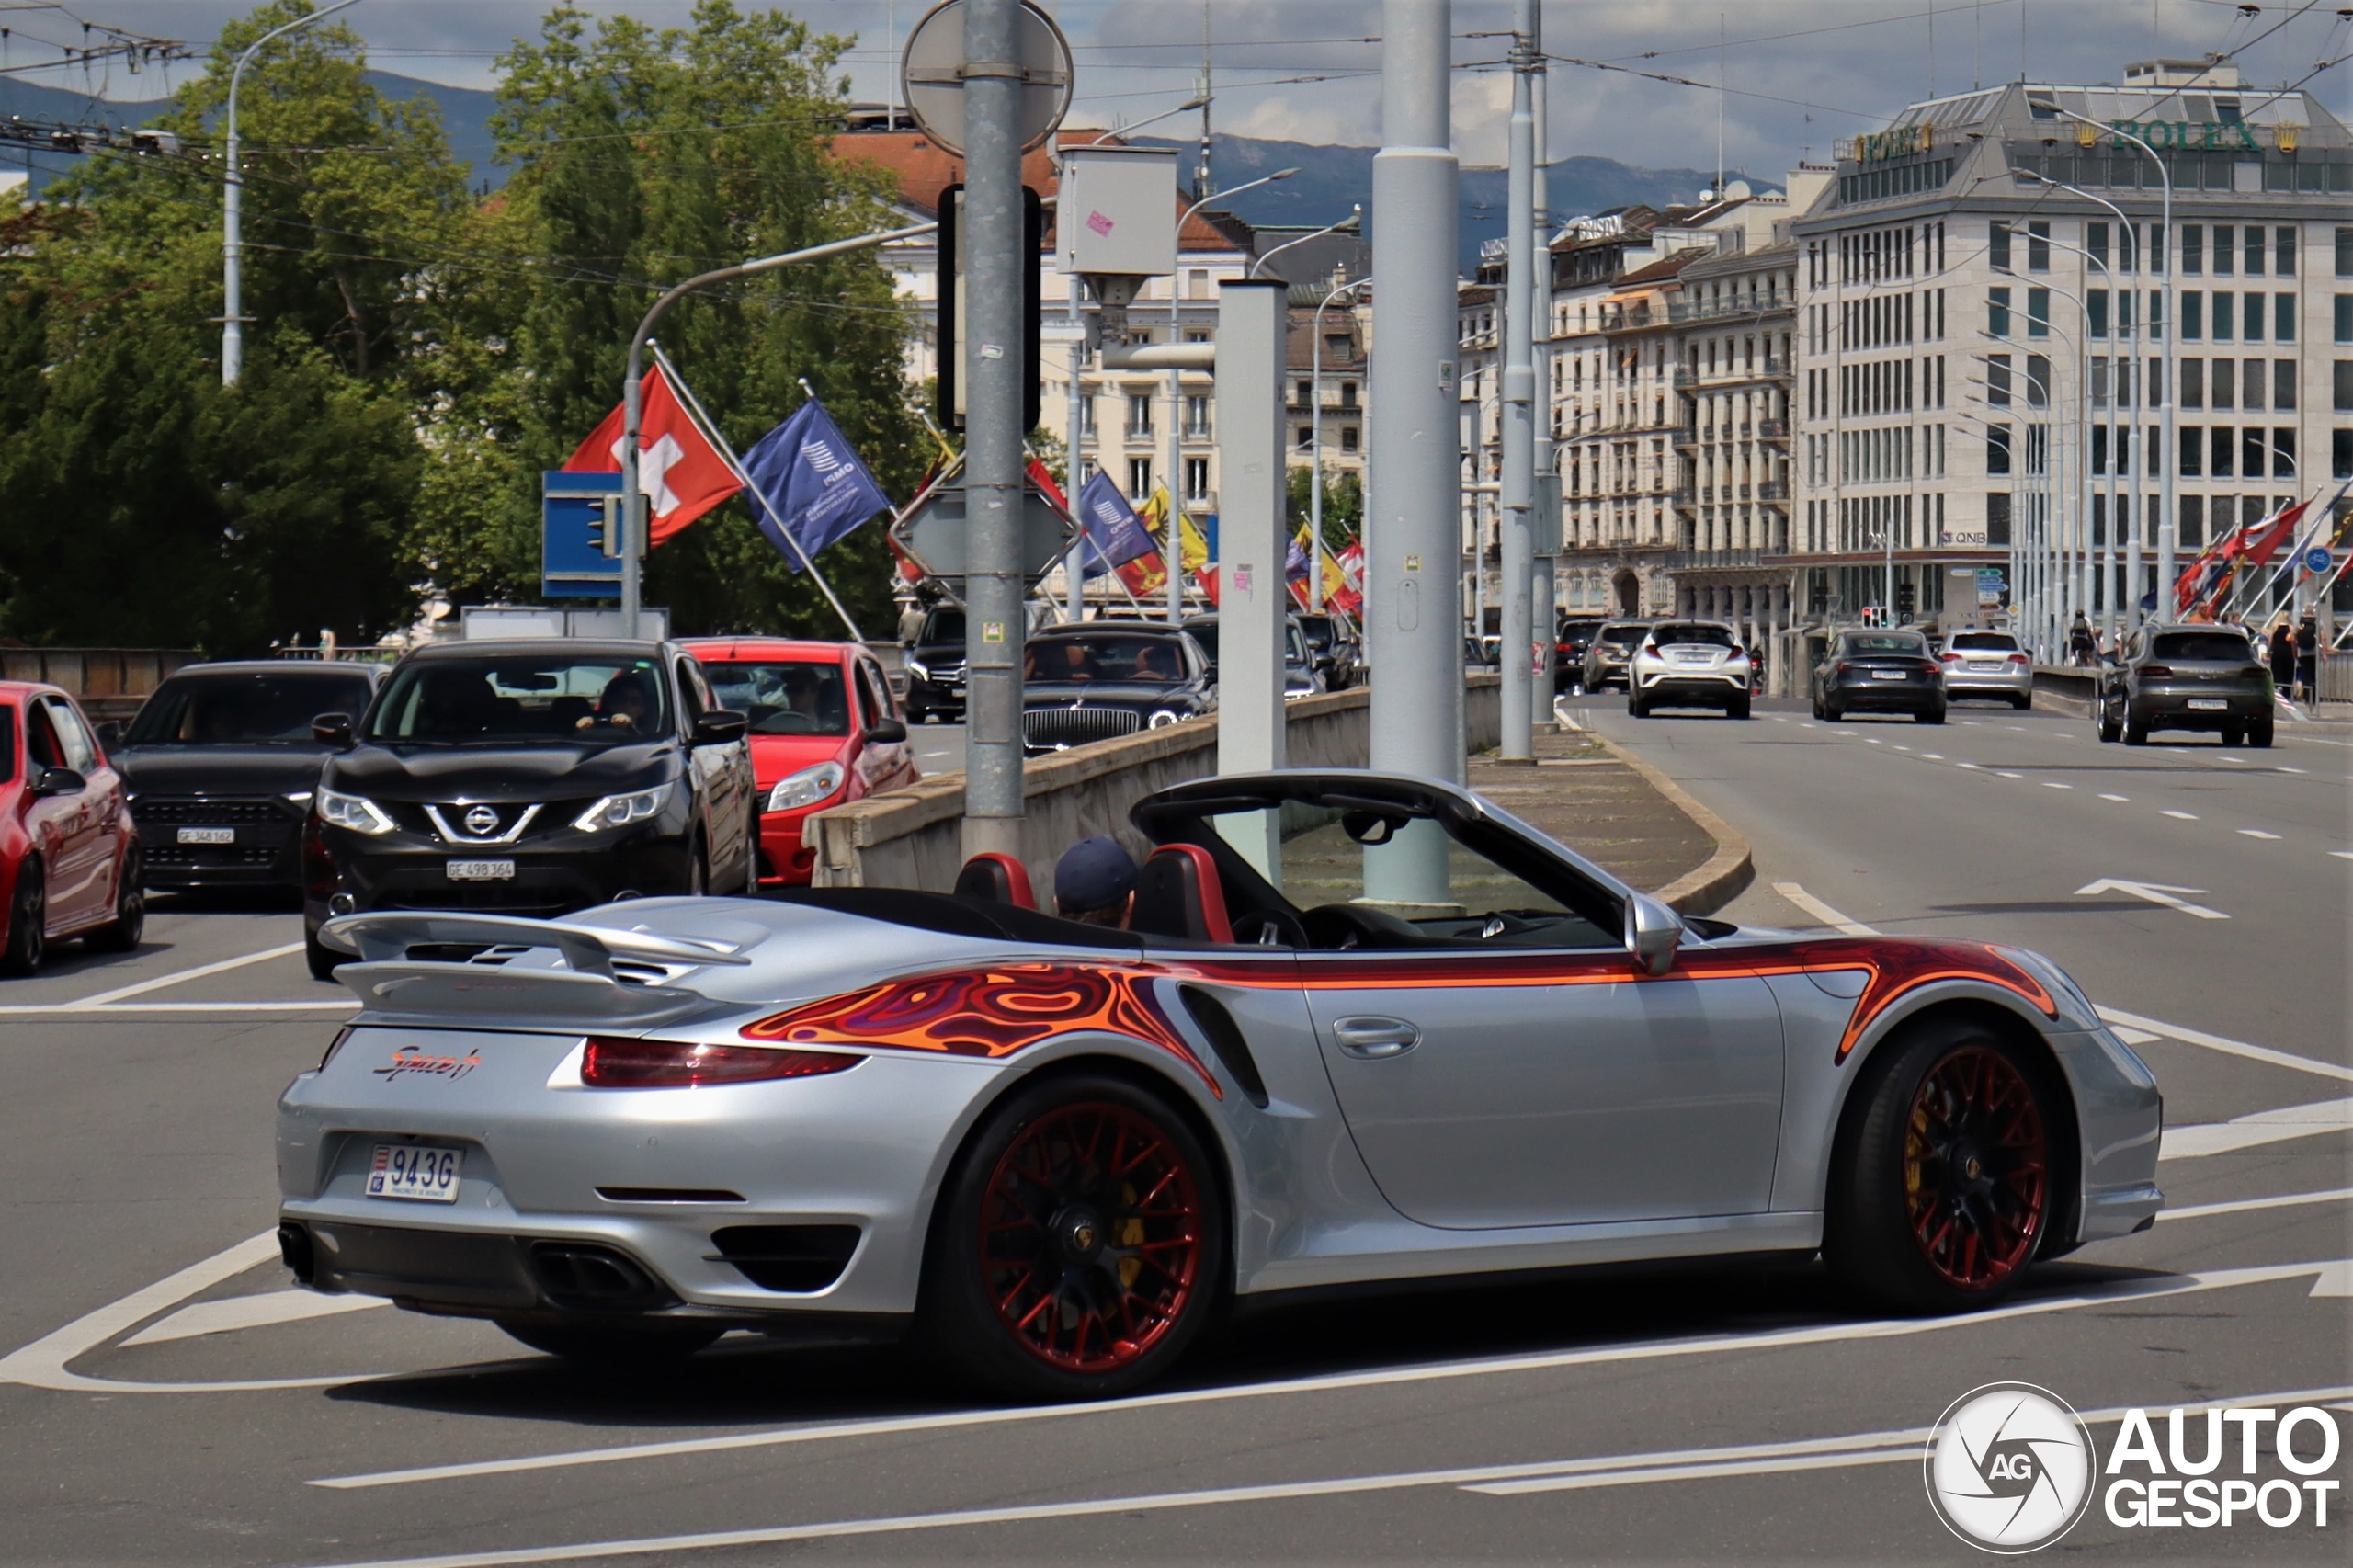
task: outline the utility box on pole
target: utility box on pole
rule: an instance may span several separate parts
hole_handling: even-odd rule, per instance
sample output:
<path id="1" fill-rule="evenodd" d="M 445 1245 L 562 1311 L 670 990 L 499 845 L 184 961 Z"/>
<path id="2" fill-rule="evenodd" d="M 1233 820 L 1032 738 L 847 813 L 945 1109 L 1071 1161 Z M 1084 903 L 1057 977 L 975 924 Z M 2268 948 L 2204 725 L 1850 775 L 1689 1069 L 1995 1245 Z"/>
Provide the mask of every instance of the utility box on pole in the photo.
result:
<path id="1" fill-rule="evenodd" d="M 1103 311 L 1103 329 L 1124 338 L 1126 308 L 1148 278 L 1175 277 L 1177 255 L 1176 150 L 1097 146 L 1066 148 L 1058 198 L 1057 265 L 1063 272 L 1083 278 Z"/>

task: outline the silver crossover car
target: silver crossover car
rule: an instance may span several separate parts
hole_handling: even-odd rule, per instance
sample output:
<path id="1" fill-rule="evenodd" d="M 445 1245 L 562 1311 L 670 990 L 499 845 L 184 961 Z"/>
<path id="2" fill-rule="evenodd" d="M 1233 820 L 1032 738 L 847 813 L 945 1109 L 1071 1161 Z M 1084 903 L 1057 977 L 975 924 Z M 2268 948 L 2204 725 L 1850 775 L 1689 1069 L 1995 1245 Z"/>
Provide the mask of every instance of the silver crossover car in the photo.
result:
<path id="1" fill-rule="evenodd" d="M 1964 1311 L 2000 1301 L 2037 1260 L 2147 1227 L 2156 1212 L 2160 1096 L 2152 1075 L 2056 965 L 2029 951 L 1981 943 L 1756 932 L 1671 912 L 1459 787 L 1376 773 L 1296 771 L 1198 779 L 1143 800 L 1130 841 L 1148 847 L 1125 929 L 1066 921 L 1036 911 L 1019 861 L 976 857 L 949 894 L 870 888 L 635 901 L 547 921 L 455 913 L 367 913 L 330 922 L 324 937 L 358 954 L 336 971 L 365 1008 L 281 1097 L 276 1136 L 285 1263 L 312 1290 L 375 1293 L 417 1312 L 489 1318 L 529 1345 L 586 1360 L 688 1354 L 733 1328 L 791 1338 L 912 1336 L 961 1372 L 1028 1397 L 1098 1397 L 1159 1376 L 1235 1300 L 1295 1290 L 1646 1259 L 1819 1253 L 1863 1300 L 1904 1311 Z"/>
<path id="2" fill-rule="evenodd" d="M 1635 647 L 1628 666 L 1629 714 L 1646 719 L 1656 707 L 1719 707 L 1730 719 L 1749 719 L 1755 665 L 1728 624 L 1701 621 L 1668 621 L 1655 625 Z"/>
<path id="3" fill-rule="evenodd" d="M 2003 631 L 1963 629 L 1951 632 L 1938 655 L 1944 690 L 1949 702 L 1977 698 L 2009 701 L 2016 710 L 2030 708 L 2033 690 L 2032 660 L 2015 635 Z"/>

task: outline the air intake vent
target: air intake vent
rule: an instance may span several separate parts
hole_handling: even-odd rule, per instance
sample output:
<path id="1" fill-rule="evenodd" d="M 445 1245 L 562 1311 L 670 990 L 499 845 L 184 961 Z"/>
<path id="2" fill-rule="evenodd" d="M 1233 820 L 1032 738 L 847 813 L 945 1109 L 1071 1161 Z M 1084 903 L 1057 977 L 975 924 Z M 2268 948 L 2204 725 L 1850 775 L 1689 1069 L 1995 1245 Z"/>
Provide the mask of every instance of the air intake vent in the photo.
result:
<path id="1" fill-rule="evenodd" d="M 804 1293 L 825 1290 L 840 1277 L 857 1246 L 860 1232 L 856 1225 L 727 1226 L 712 1233 L 722 1256 L 715 1260 L 732 1263 L 751 1282 L 767 1290 Z"/>
<path id="2" fill-rule="evenodd" d="M 1270 1098 L 1245 1038 L 1226 1007 L 1211 993 L 1189 984 L 1178 987 L 1183 1003 L 1233 1080 L 1255 1107 L 1264 1109 L 1270 1104 Z"/>

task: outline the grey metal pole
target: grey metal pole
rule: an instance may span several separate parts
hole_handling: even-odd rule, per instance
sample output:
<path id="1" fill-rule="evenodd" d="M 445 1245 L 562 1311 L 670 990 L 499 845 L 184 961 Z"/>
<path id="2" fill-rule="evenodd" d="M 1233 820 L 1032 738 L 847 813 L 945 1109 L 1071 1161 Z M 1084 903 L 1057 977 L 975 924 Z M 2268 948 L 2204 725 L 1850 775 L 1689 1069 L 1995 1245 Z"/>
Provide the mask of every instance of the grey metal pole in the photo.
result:
<path id="1" fill-rule="evenodd" d="M 1065 496 L 1075 514 L 1080 485 L 1083 415 L 1081 381 L 1087 349 L 1085 342 L 1081 278 L 1074 273 L 1068 278 L 1066 312 L 1068 388 L 1066 407 Z M 1075 624 L 1084 617 L 1085 558 L 1088 542 L 1083 517 L 1080 534 L 1065 557 L 1066 592 L 1066 619 Z"/>
<path id="2" fill-rule="evenodd" d="M 1024 378 L 1033 375 L 1023 324 L 1024 267 L 1036 268 L 1039 257 L 1024 254 L 1020 122 L 1019 0 L 966 0 L 964 94 L 968 132 L 963 222 L 968 267 L 966 490 L 970 533 L 967 591 L 968 720 L 964 840 L 967 852 L 1020 852 L 1020 824 L 1025 812 L 1020 715 L 1025 625 L 1018 526 L 1024 482 Z"/>
<path id="3" fill-rule="evenodd" d="M 1531 274 L 1534 144 L 1531 92 L 1536 0 L 1515 0 L 1512 48 L 1512 105 L 1507 132 L 1508 162 L 1505 329 L 1501 401 L 1500 678 L 1501 697 L 1500 754 L 1505 761 L 1532 761 L 1531 684 L 1534 468 L 1532 340 L 1533 280 Z"/>
<path id="4" fill-rule="evenodd" d="M 273 28 L 242 51 L 233 67 L 226 106 L 223 233 L 223 270 L 224 309 L 222 321 L 222 379 L 223 386 L 236 384 L 242 372 L 242 192 L 241 143 L 238 124 L 238 99 L 243 70 L 263 47 L 283 35 L 358 4 L 359 0 L 339 0 Z"/>
<path id="5" fill-rule="evenodd" d="M 1531 220 L 1529 261 L 1532 280 L 1531 381 L 1534 394 L 1533 447 L 1534 498 L 1540 509 L 1536 531 L 1548 543 L 1561 539 L 1560 494 L 1552 429 L 1551 363 L 1552 315 L 1547 108 L 1548 78 L 1541 41 L 1541 6 L 1537 0 L 1531 44 L 1535 58 L 1531 77 L 1532 118 Z M 1538 654 L 1531 662 L 1530 720 L 1538 729 L 1552 722 L 1554 642 L 1558 632 L 1558 555 L 1538 555 L 1534 560 L 1530 588 L 1532 619 Z"/>
<path id="6" fill-rule="evenodd" d="M 1321 464 L 1321 352 L 1323 312 L 1339 295 L 1359 289 L 1372 279 L 1369 273 L 1363 278 L 1333 288 L 1319 303 L 1313 318 L 1311 353 L 1311 502 L 1310 606 L 1316 613 L 1325 609 L 1322 564 L 1325 551 L 1322 529 L 1324 484 Z"/>
<path id="7" fill-rule="evenodd" d="M 1374 274 L 1381 278 L 1370 381 L 1382 434 L 1370 453 L 1372 508 L 1367 517 L 1367 625 L 1378 624 L 1369 758 L 1373 768 L 1460 780 L 1465 770 L 1459 737 L 1464 694 L 1454 570 L 1459 546 L 1458 360 L 1455 293 L 1459 165 L 1449 144 L 1450 0 L 1383 0 L 1383 146 L 1373 162 Z M 1405 834 L 1366 858 L 1367 895 L 1399 903 L 1447 903 L 1445 836 L 1434 832 Z"/>
<path id="8" fill-rule="evenodd" d="M 1221 465 L 1221 551 L 1223 577 L 1220 608 L 1220 674 L 1217 770 L 1222 776 L 1284 767 L 1287 755 L 1283 649 L 1290 597 L 1286 579 L 1284 423 L 1281 413 L 1289 287 L 1279 280 L 1226 279 L 1220 289 L 1218 381 L 1222 409 L 1216 436 Z M 1279 813 L 1267 811 L 1222 832 L 1260 873 L 1280 885 Z"/>
<path id="9" fill-rule="evenodd" d="M 642 413 L 641 388 L 645 353 L 654 328 L 665 312 L 687 294 L 710 285 L 934 233 L 939 225 L 935 221 L 848 238 L 722 267 L 693 277 L 664 291 L 642 317 L 629 346 L 623 391 L 624 419 L 621 460 L 624 524 L 620 555 L 622 636 L 633 639 L 639 635 L 641 599 L 640 570 L 645 548 L 645 498 L 638 482 Z"/>

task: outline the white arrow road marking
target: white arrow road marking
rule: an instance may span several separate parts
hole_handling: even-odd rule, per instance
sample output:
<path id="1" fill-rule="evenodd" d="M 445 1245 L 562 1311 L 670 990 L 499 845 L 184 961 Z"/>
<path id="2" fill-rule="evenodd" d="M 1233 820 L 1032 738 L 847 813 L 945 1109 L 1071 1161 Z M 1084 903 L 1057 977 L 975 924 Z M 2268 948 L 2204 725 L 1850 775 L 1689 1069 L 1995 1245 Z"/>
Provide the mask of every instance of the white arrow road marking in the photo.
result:
<path id="1" fill-rule="evenodd" d="M 391 1305 L 388 1298 L 359 1295 L 331 1295 L 306 1290 L 292 1289 L 200 1302 L 185 1307 L 120 1342 L 127 1346 L 160 1343 L 246 1328 L 278 1324 Z"/>
<path id="2" fill-rule="evenodd" d="M 2342 1260 L 2321 1271 L 2310 1294 L 2315 1298 L 2353 1298 L 2353 1260 Z"/>
<path id="3" fill-rule="evenodd" d="M 2231 918 L 2223 913 L 2188 902 L 2177 894 L 2203 893 L 2206 890 L 2133 881 L 2115 879 L 2103 879 L 2075 890 L 2077 896 L 2096 895 L 2109 892 L 2120 892 L 2204 919 L 2220 920 Z"/>
<path id="4" fill-rule="evenodd" d="M 2353 1128 L 2353 1097 L 2258 1112 L 2222 1123 L 2168 1128 L 2162 1134 L 2160 1161 L 2203 1157 Z"/>
<path id="5" fill-rule="evenodd" d="M 2135 1028 L 2177 1041 L 2317 1075 L 2353 1083 L 2353 1067 L 2301 1056 L 2180 1027 L 2100 1005 L 2096 1009 L 2102 1020 L 2114 1027 Z"/>
<path id="6" fill-rule="evenodd" d="M 1824 925 L 1850 936 L 1868 937 L 1880 935 L 1875 929 L 1853 920 L 1813 895 L 1795 881 L 1777 881 L 1772 884 L 1774 892 L 1794 906 L 1813 916 Z"/>
<path id="7" fill-rule="evenodd" d="M 2298 1279 L 2340 1267 L 2332 1260 L 2142 1278 L 2091 1287 L 2074 1294 L 2018 1302 L 1976 1314 L 1828 1324 L 1797 1328 L 1478 1359 L 1137 1396 L 1078 1405 L 1036 1406 L 835 1423 L 318 1479 L 309 1484 L 330 1489 L 360 1489 L 912 1433 L 1090 1417 L 1170 1406 L 1221 1403 L 1599 1365 L 1900 1337 L 1988 1324 L 2077 1308 Z"/>
<path id="8" fill-rule="evenodd" d="M 910 1515 L 379 1561 L 340 1568 L 507 1568 L 515 1564 L 605 1560 L 643 1553 L 683 1551 L 1074 1518 L 1448 1486 L 1492 1495 L 1901 1462 L 1917 1463 L 1932 1429 L 1926 1427 L 1781 1443 L 1346 1477 Z M 2181 1407 L 2186 1415 L 2223 1408 L 2325 1405 L 2353 1395 L 2353 1386 L 2245 1395 Z M 2123 1420 L 2128 1407 L 2083 1413 L 2086 1424 L 2105 1425 Z"/>

